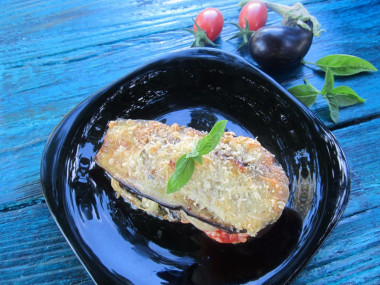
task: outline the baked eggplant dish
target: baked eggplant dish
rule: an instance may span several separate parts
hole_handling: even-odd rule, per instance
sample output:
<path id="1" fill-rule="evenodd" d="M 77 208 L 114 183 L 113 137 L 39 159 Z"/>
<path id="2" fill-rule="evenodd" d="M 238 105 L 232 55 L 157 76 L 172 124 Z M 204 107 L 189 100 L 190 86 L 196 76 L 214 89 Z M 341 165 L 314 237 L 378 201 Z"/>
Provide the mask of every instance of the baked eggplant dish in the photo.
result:
<path id="1" fill-rule="evenodd" d="M 96 162 L 111 178 L 111 184 L 116 193 L 135 208 L 161 219 L 171 222 L 190 223 L 215 241 L 222 243 L 243 243 L 277 221 L 280 217 L 289 197 L 289 181 L 284 171 L 273 155 L 255 139 L 247 137 L 237 136 L 232 132 L 224 132 L 215 148 L 207 154 L 203 155 L 201 164 L 197 162 L 191 179 L 180 190 L 173 193 L 167 193 L 167 184 L 175 169 L 177 160 L 183 155 L 194 150 L 194 145 L 208 133 L 175 124 L 167 125 L 156 121 L 119 119 L 110 122 L 101 147 L 96 156 Z"/>

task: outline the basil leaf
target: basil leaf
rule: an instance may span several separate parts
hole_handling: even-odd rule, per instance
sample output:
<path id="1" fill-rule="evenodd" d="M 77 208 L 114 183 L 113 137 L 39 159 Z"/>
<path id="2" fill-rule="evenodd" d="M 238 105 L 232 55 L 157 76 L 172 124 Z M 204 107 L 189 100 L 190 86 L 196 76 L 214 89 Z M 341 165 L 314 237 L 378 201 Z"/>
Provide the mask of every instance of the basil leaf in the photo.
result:
<path id="1" fill-rule="evenodd" d="M 309 85 L 298 85 L 288 89 L 289 92 L 297 98 L 305 105 L 308 107 L 312 106 L 315 102 L 319 93 L 316 89 Z"/>
<path id="2" fill-rule="evenodd" d="M 208 135 L 199 140 L 197 144 L 196 149 L 187 154 L 182 155 L 177 161 L 175 165 L 175 171 L 169 179 L 167 186 L 167 194 L 173 193 L 177 191 L 185 185 L 190 179 L 195 169 L 195 161 L 202 165 L 203 161 L 202 155 L 206 154 L 213 150 L 219 142 L 224 132 L 225 127 L 227 123 L 227 120 L 224 120 L 217 122 L 211 130 Z"/>
<path id="3" fill-rule="evenodd" d="M 218 122 L 217 122 L 211 130 L 208 135 L 207 135 L 200 140 L 199 140 L 195 150 L 196 151 L 201 155 L 203 155 L 207 154 L 213 150 L 219 142 L 224 132 L 226 124 L 227 124 L 227 120 L 222 120 Z"/>
<path id="4" fill-rule="evenodd" d="M 334 75 L 346 76 L 355 74 L 366 71 L 377 71 L 377 69 L 369 62 L 365 60 L 355 56 L 342 54 L 332 54 L 334 55 L 329 55 L 322 58 L 318 60 L 315 64 L 316 65 L 326 72 L 329 68 Z"/>
<path id="5" fill-rule="evenodd" d="M 203 161 L 203 159 L 202 155 L 199 154 L 198 156 L 194 157 L 194 160 L 200 164 L 202 165 Z"/>
<path id="6" fill-rule="evenodd" d="M 304 82 L 304 83 L 312 88 L 315 92 L 320 93 L 319 89 L 318 91 L 305 77 Z"/>
<path id="7" fill-rule="evenodd" d="M 324 85 L 321 91 L 321 95 L 325 97 L 328 92 L 333 89 L 334 83 L 334 78 L 333 74 L 329 68 L 326 71 Z"/>
<path id="8" fill-rule="evenodd" d="M 186 153 L 186 158 L 194 158 L 199 156 L 199 152 L 195 151 L 193 151 L 191 152 L 187 154 Z"/>
<path id="9" fill-rule="evenodd" d="M 173 174 L 170 178 L 167 185 L 167 193 L 173 193 L 177 191 L 185 185 L 190 179 L 194 171 L 195 167 L 195 162 L 194 158 L 190 157 L 191 158 L 186 158 L 186 154 L 183 154 L 177 161 L 175 165 L 175 170 Z"/>
<path id="10" fill-rule="evenodd" d="M 354 105 L 356 104 L 365 102 L 366 100 L 360 97 L 354 90 L 347 86 L 339 86 L 337 87 L 332 89 L 329 93 L 335 95 L 336 98 L 340 107 L 344 107 Z"/>
<path id="11" fill-rule="evenodd" d="M 339 114 L 339 105 L 337 99 L 334 94 L 327 93 L 325 97 L 328 103 L 330 113 L 330 117 L 334 123 L 336 123 L 338 122 Z"/>

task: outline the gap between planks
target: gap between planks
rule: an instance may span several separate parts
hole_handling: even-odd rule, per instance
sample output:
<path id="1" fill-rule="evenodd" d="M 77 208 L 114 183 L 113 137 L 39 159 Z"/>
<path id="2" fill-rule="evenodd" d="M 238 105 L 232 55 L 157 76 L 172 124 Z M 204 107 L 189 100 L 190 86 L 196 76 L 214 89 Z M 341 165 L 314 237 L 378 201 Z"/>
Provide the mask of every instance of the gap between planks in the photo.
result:
<path id="1" fill-rule="evenodd" d="M 333 131 L 349 127 L 361 124 L 361 123 L 365 123 L 376 119 L 380 118 L 380 112 L 377 112 L 377 113 L 363 117 L 347 121 L 340 123 L 338 123 L 328 128 L 332 131 Z"/>

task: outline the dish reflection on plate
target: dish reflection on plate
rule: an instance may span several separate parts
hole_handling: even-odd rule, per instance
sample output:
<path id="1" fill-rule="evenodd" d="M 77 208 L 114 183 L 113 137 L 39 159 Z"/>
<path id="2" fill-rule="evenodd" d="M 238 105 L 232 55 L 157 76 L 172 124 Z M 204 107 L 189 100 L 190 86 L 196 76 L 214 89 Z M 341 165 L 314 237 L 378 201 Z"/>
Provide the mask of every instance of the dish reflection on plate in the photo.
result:
<path id="1" fill-rule="evenodd" d="M 169 55 L 144 66 L 86 100 L 65 117 L 49 139 L 44 152 L 41 170 L 41 180 L 48 205 L 59 226 L 70 244 L 94 280 L 100 283 L 121 282 L 138 284 L 166 282 L 172 284 L 221 284 L 259 282 L 285 282 L 293 279 L 316 251 L 341 216 L 349 194 L 349 182 L 348 171 L 344 156 L 334 137 L 309 110 L 304 107 L 270 78 L 237 56 L 217 50 L 204 48 L 183 50 Z M 177 123 L 202 130 L 209 130 L 217 120 L 228 119 L 227 129 L 239 135 L 256 137 L 262 145 L 274 154 L 285 170 L 290 180 L 290 199 L 280 220 L 263 236 L 239 245 L 218 244 L 190 225 L 176 224 L 158 220 L 131 208 L 121 199 L 116 199 L 105 172 L 94 164 L 94 156 L 99 149 L 109 121 L 117 118 L 154 119 L 168 124 Z"/>

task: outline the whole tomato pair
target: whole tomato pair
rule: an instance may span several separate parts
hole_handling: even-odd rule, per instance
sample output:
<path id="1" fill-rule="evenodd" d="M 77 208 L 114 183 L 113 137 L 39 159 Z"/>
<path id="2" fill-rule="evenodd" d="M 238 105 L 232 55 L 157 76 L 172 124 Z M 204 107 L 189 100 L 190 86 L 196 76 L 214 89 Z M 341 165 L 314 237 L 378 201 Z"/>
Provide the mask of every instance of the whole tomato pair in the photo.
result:
<path id="1" fill-rule="evenodd" d="M 217 8 L 206 8 L 199 13 L 194 22 L 193 30 L 188 30 L 193 33 L 196 38 L 192 46 L 202 46 L 206 43 L 213 45 L 216 45 L 212 42 L 217 39 L 223 29 L 224 21 L 222 13 Z M 242 9 L 239 15 L 238 25 L 240 28 L 240 33 L 234 37 L 242 36 L 244 41 L 248 42 L 248 38 L 252 33 L 252 32 L 257 30 L 264 26 L 267 20 L 267 9 L 265 5 L 258 1 L 253 1 L 246 4 Z"/>

